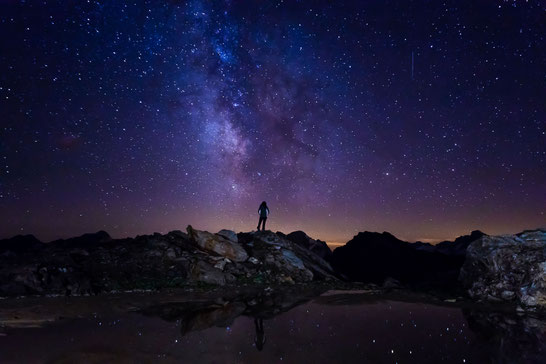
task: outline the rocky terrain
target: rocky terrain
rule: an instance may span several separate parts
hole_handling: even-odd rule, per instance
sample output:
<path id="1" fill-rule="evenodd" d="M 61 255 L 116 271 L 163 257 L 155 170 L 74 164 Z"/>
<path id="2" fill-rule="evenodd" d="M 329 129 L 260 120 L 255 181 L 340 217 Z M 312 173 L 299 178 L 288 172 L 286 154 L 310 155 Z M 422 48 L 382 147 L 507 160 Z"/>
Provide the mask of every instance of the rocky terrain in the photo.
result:
<path id="1" fill-rule="evenodd" d="M 331 251 L 325 242 L 311 238 L 301 231 L 286 234 L 267 231 L 237 233 L 227 230 L 212 233 L 187 226 L 187 232 L 173 231 L 163 235 L 158 233 L 124 239 L 113 239 L 104 231 L 75 238 L 44 243 L 29 235 L 0 241 L 0 297 L 11 297 L 41 295 L 91 295 L 110 292 L 144 291 L 196 287 L 253 287 L 259 290 L 279 286 L 325 284 L 330 288 L 349 288 L 359 282 L 369 284 L 378 289 L 407 289 L 425 292 L 442 292 L 445 296 L 467 297 L 476 300 L 504 303 L 523 310 L 544 310 L 546 306 L 546 230 L 526 231 L 516 235 L 489 236 L 479 231 L 475 231 L 452 242 L 443 242 L 436 245 L 403 242 L 389 233 L 364 232 L 357 235 L 344 246 Z"/>
<path id="2" fill-rule="evenodd" d="M 82 295 L 122 291 L 158 289 L 196 285 L 235 285 L 290 284 L 315 281 L 337 281 L 335 275 L 329 264 L 309 246 L 323 246 L 305 235 L 297 234 L 297 242 L 293 242 L 290 235 L 278 234 L 269 231 L 237 234 L 224 229 L 215 234 L 194 229 L 189 225 L 186 233 L 177 230 L 164 235 L 158 233 L 129 239 L 111 239 L 107 233 L 100 232 L 66 240 L 43 243 L 31 236 L 20 236 L 0 242 L 0 296 L 55 295 Z"/>

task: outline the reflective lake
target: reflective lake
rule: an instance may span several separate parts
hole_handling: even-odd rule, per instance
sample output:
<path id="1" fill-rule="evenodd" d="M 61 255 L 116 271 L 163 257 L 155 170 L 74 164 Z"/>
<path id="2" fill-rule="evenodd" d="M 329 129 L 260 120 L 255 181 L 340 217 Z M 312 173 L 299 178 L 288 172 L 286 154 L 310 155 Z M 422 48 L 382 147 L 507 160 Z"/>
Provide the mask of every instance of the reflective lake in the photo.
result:
<path id="1" fill-rule="evenodd" d="M 0 302 L 0 363 L 69 363 L 80 362 L 97 363 L 124 362 L 215 363 L 495 363 L 546 363 L 546 323 L 539 318 L 440 304 L 396 301 L 359 292 L 329 292 L 314 298 L 295 292 L 274 293 L 264 292 L 258 295 L 247 294 L 239 297 L 212 297 L 185 299 L 175 296 L 156 298 L 152 295 L 147 297 L 135 296 L 100 298 L 56 299 L 13 302 Z"/>

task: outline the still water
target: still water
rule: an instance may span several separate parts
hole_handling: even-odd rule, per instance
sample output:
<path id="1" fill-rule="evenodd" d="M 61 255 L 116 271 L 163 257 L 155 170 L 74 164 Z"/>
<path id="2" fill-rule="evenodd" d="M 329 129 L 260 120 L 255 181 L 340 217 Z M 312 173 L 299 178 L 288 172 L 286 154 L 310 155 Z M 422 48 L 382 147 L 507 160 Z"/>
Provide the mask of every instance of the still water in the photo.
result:
<path id="1" fill-rule="evenodd" d="M 123 305 L 105 301 L 98 307 L 80 302 L 71 302 L 66 318 L 62 316 L 64 303 L 55 303 L 56 312 L 51 322 L 36 324 L 31 320 L 17 320 L 29 310 L 40 316 L 39 304 L 17 313 L 12 307 L 4 311 L 0 342 L 0 363 L 236 363 L 546 363 L 546 323 L 539 318 L 420 302 L 406 302 L 378 299 L 359 293 L 328 292 L 320 296 L 311 298 L 265 295 L 180 301 L 176 299 L 140 302 L 124 301 Z M 74 310 L 76 306 L 87 306 L 84 310 Z"/>

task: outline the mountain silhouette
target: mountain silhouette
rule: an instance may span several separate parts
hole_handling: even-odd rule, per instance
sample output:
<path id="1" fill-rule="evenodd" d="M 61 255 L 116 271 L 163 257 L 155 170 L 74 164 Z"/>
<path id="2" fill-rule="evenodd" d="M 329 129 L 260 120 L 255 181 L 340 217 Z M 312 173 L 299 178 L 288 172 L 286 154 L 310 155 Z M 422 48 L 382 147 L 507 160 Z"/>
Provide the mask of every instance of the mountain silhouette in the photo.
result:
<path id="1" fill-rule="evenodd" d="M 358 234 L 345 245 L 337 248 L 333 252 L 331 263 L 335 271 L 352 281 L 369 282 L 381 284 L 389 277 L 405 284 L 416 285 L 433 285 L 456 284 L 458 275 L 465 258 L 465 251 L 469 244 L 483 236 L 483 232 L 475 231 L 470 234 L 458 238 L 453 242 L 444 241 L 436 246 L 420 242 L 411 243 L 400 240 L 388 232 L 379 233 L 366 231 Z"/>

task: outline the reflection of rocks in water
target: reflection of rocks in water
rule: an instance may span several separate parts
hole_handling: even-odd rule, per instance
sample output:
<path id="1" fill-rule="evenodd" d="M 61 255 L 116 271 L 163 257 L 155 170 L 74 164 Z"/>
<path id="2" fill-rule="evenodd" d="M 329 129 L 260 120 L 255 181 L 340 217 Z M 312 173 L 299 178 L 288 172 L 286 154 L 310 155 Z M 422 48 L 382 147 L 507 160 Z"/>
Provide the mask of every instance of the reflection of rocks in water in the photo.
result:
<path id="1" fill-rule="evenodd" d="M 207 302 L 185 302 L 183 303 L 168 303 L 149 307 L 140 311 L 142 313 L 148 316 L 158 316 L 167 321 L 180 321 L 180 329 L 182 336 L 192 331 L 198 331 L 213 327 L 226 327 L 232 324 L 235 318 L 239 316 L 245 311 L 246 307 L 244 303 L 240 302 L 227 302 L 223 303 Z"/>
<path id="2" fill-rule="evenodd" d="M 237 317 L 243 315 L 255 318 L 259 324 L 256 328 L 257 338 L 261 343 L 262 348 L 265 341 L 263 330 L 263 319 L 269 319 L 294 307 L 307 302 L 322 292 L 315 288 L 308 289 L 295 288 L 289 290 L 285 289 L 278 291 L 267 289 L 258 293 L 247 293 L 231 298 L 218 298 L 214 300 L 191 302 L 173 302 L 151 306 L 137 311 L 147 316 L 156 316 L 168 321 L 180 321 L 181 334 L 184 335 L 192 331 L 197 331 L 213 327 L 229 327 Z"/>
<path id="3" fill-rule="evenodd" d="M 284 287 L 280 290 L 270 291 L 265 291 L 255 295 L 246 297 L 245 300 L 247 307 L 244 313 L 247 316 L 269 319 L 274 317 L 295 307 L 305 303 L 321 294 L 326 289 L 322 288 L 311 288 L 305 289 L 301 287 L 295 287 L 287 291 Z"/>
<path id="4" fill-rule="evenodd" d="M 469 328 L 490 345 L 487 345 L 490 352 L 491 362 L 498 363 L 538 363 L 543 361 L 546 356 L 546 321 L 527 315 L 520 316 L 503 312 L 493 312 L 481 310 L 463 309 L 463 312 L 469 324 Z"/>
<path id="5" fill-rule="evenodd" d="M 232 324 L 235 318 L 239 316 L 245 309 L 245 305 L 240 302 L 235 302 L 231 303 L 227 303 L 219 307 L 210 307 L 191 312 L 191 314 L 186 316 L 186 320 L 182 319 L 180 328 L 182 335 L 188 332 L 202 330 L 213 326 L 220 327 L 226 327 Z"/>

